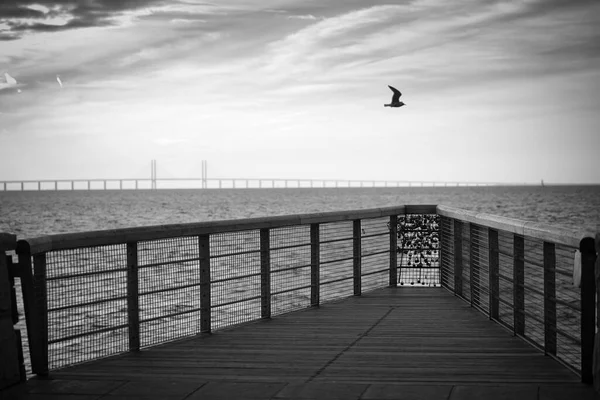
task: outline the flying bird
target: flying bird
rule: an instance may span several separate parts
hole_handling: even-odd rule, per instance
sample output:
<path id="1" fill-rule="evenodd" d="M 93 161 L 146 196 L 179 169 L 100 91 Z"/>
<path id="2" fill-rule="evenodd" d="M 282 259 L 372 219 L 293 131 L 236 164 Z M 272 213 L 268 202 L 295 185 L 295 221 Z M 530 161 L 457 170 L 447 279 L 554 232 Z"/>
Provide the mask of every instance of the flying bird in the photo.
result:
<path id="1" fill-rule="evenodd" d="M 401 92 L 393 87 L 388 85 L 388 86 L 393 92 L 393 94 L 392 99 L 390 104 L 384 104 L 385 107 L 396 107 L 394 108 L 400 107 L 405 105 L 406 104 L 399 100 L 401 96 Z"/>
<path id="2" fill-rule="evenodd" d="M 57 74 L 56 79 L 61 88 L 63 88 L 63 85 L 61 80 L 59 76 Z"/>

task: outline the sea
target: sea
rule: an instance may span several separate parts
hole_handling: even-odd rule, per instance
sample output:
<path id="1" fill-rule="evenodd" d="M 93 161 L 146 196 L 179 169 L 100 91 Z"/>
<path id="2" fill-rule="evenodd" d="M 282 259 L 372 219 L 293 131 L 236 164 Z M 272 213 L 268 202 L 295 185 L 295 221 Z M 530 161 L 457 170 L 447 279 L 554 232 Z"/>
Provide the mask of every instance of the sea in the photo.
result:
<path id="1" fill-rule="evenodd" d="M 15 234 L 21 239 L 54 234 L 145 226 L 284 215 L 345 210 L 354 210 L 412 204 L 426 204 L 445 205 L 523 220 L 546 223 L 560 227 L 593 231 L 600 231 L 600 185 L 540 186 L 423 187 L 353 188 L 209 189 L 110 190 L 40 191 L 0 191 L 0 231 Z"/>

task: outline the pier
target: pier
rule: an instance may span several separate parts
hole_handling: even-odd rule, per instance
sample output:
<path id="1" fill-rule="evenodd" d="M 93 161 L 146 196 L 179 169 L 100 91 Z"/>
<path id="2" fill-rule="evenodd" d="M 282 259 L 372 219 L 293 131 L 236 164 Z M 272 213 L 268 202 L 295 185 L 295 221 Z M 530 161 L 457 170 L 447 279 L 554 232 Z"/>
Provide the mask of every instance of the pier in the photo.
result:
<path id="1" fill-rule="evenodd" d="M 12 382 L 1 394 L 27 397 L 73 394 L 112 398 L 139 396 L 147 398 L 386 399 L 396 398 L 471 399 L 479 398 L 560 399 L 594 398 L 593 382 L 599 383 L 593 367 L 597 307 L 594 268 L 599 268 L 593 232 L 581 232 L 442 206 L 414 205 L 372 209 L 110 230 L 19 239 L 9 234 L 0 234 L 0 247 L 9 255 L 0 266 L 21 283 L 27 324 L 26 338 L 30 354 L 29 373 L 36 375 L 25 383 Z M 574 255 L 579 252 L 582 282 L 573 282 Z M 13 378 L 24 368 L 15 360 Z M 82 293 L 86 296 L 64 296 L 64 292 Z"/>
<path id="2" fill-rule="evenodd" d="M 0 191 L 85 190 L 145 190 L 168 189 L 226 189 L 295 188 L 332 188 L 393 187 L 466 187 L 489 186 L 512 186 L 527 185 L 527 183 L 511 183 L 464 181 L 429 181 L 395 180 L 336 179 L 280 178 L 218 177 L 208 178 L 208 165 L 206 160 L 202 161 L 201 177 L 158 177 L 156 160 L 151 160 L 150 178 L 135 177 L 123 178 L 58 179 L 0 180 Z"/>

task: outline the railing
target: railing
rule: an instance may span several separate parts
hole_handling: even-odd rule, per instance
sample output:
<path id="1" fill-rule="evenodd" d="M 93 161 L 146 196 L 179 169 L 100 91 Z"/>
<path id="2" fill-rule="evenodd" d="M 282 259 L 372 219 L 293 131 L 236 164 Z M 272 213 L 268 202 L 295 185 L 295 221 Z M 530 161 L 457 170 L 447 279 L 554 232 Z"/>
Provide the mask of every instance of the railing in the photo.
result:
<path id="1" fill-rule="evenodd" d="M 14 267 L 12 263 L 12 254 L 16 248 L 17 240 L 15 235 L 0 233 L 0 353 L 2 361 L 0 364 L 0 390 L 25 379 L 24 363 L 22 357 L 22 351 L 20 331 L 13 326 L 18 323 L 19 319 L 16 301 L 16 293 L 14 285 Z"/>
<path id="2" fill-rule="evenodd" d="M 24 296 L 33 372 L 42 375 L 61 367 L 142 348 L 177 339 L 312 306 L 397 283 L 399 266 L 401 282 L 430 286 L 440 284 L 438 223 L 435 206 L 402 206 L 377 209 L 124 229 L 49 236 L 18 241 L 17 251 L 22 275 L 29 280 L 34 297 Z"/>
<path id="3" fill-rule="evenodd" d="M 17 247 L 33 373 L 44 375 L 51 370 L 165 342 L 317 305 L 389 285 L 443 286 L 497 322 L 580 374 L 584 382 L 591 382 L 596 308 L 594 266 L 596 252 L 590 235 L 527 222 L 439 206 L 403 206 L 377 209 L 123 229 L 51 236 L 19 241 Z M 580 250 L 583 275 L 581 288 L 573 285 L 574 251 Z"/>
<path id="4" fill-rule="evenodd" d="M 593 236 L 585 233 L 557 229 L 546 225 L 499 217 L 442 206 L 438 206 L 437 211 L 441 218 L 442 258 L 441 266 L 442 286 L 468 301 L 473 306 L 547 354 L 557 359 L 581 375 L 583 383 L 593 383 L 592 368 L 596 314 L 594 263 L 596 259 Z M 573 268 L 576 251 L 580 252 L 582 272 L 581 287 L 574 280 Z"/>

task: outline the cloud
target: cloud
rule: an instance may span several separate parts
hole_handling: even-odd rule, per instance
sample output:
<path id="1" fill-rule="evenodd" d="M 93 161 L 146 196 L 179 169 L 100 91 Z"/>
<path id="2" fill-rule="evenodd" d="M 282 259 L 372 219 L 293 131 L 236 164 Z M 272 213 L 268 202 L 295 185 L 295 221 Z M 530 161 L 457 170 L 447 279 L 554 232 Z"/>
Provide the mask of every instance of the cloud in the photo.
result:
<path id="1" fill-rule="evenodd" d="M 4 39 L 18 37 L 25 33 L 38 32 L 51 32 L 89 27 L 113 25 L 117 23 L 116 19 L 128 13 L 139 11 L 143 12 L 153 6 L 160 6 L 166 2 L 162 0 L 150 0 L 142 2 L 131 0 L 118 1 L 112 0 L 79 1 L 71 0 L 39 0 L 35 1 L 23 0 L 4 0 L 0 5 L 0 23 L 8 27 L 0 28 L 0 37 Z"/>
<path id="2" fill-rule="evenodd" d="M 305 15 L 289 15 L 285 18 L 290 19 L 311 20 L 313 21 L 318 19 L 318 18 L 311 14 L 307 14 Z"/>
<path id="3" fill-rule="evenodd" d="M 400 80 L 409 80 L 440 88 L 440 82 L 450 85 L 476 85 L 481 82 L 539 73 L 560 73 L 571 68 L 592 68 L 600 58 L 600 3 L 583 0 L 571 2 L 533 0 L 523 1 L 468 1 L 457 4 L 431 0 L 418 0 L 402 4 L 375 6 L 349 10 L 323 19 L 272 42 L 262 60 L 264 69 L 273 79 L 301 81 L 307 85 L 327 81 L 331 82 L 376 80 L 378 76 L 394 75 Z"/>

